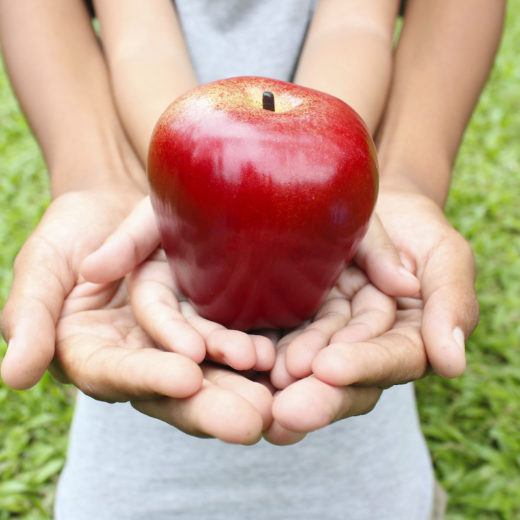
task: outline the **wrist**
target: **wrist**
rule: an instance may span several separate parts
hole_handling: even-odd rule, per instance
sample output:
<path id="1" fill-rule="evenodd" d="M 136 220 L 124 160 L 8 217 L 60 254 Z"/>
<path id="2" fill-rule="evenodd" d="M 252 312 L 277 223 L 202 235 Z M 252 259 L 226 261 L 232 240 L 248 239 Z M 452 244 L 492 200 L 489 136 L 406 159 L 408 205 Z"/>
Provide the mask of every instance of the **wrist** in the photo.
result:
<path id="1" fill-rule="evenodd" d="M 102 190 L 136 191 L 146 195 L 148 190 L 145 172 L 125 136 L 118 136 L 111 132 L 101 130 L 96 133 L 92 132 L 87 136 L 76 136 L 71 146 L 61 146 L 57 148 L 61 152 L 46 158 L 50 176 L 51 191 L 52 199 L 67 192 Z"/>
<path id="2" fill-rule="evenodd" d="M 440 207 L 443 208 L 449 192 L 451 176 L 451 164 L 439 156 L 430 161 L 426 160 L 417 161 L 404 159 L 398 160 L 381 161 L 380 174 L 380 188 L 381 192 L 389 191 L 420 195 L 428 198 Z"/>

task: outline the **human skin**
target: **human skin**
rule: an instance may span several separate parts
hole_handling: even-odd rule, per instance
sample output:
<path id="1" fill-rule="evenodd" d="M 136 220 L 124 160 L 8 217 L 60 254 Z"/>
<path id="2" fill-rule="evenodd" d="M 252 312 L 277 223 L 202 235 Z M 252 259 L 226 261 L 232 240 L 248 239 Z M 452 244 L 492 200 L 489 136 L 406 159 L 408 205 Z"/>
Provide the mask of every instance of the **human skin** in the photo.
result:
<path id="1" fill-rule="evenodd" d="M 105 51 L 120 116 L 143 163 L 146 161 L 146 154 L 151 131 L 159 115 L 159 106 L 165 107 L 178 95 L 179 91 L 192 85 L 194 75 L 187 59 L 185 46 L 179 38 L 179 25 L 170 1 L 153 3 L 153 9 L 139 1 L 124 2 L 127 17 L 120 17 L 121 8 L 120 1 L 96 3 L 97 13 L 105 39 Z M 393 255 L 392 259 L 394 270 L 398 272 L 401 265 L 397 255 Z M 148 78 L 146 84 L 127 80 L 136 76 Z M 131 19 L 144 20 L 135 36 L 135 24 L 131 23 Z M 379 281 L 393 279 L 383 267 L 384 276 L 379 275 Z M 162 317 L 161 322 L 163 328 L 172 321 Z M 166 334 L 159 334 L 161 341 L 169 343 Z M 154 19 L 160 16 L 162 21 L 160 25 L 153 24 Z M 416 283 L 413 279 L 404 283 L 411 283 L 415 291 Z M 147 37 L 151 30 L 154 34 L 154 38 Z M 388 288 L 395 291 L 398 284 Z M 372 13 L 375 3 L 370 1 Z M 358 9 L 357 3 L 352 5 L 352 9 Z M 175 45 L 175 49 L 170 49 L 167 45 Z M 178 318 L 178 314 L 173 314 L 172 319 Z M 159 327 L 155 326 L 153 330 L 158 331 Z M 162 43 L 158 49 L 157 41 Z M 378 68 L 374 63 L 372 70 Z M 160 68 L 160 76 L 156 70 Z M 148 327 L 150 320 L 146 320 Z"/>
<path id="2" fill-rule="evenodd" d="M 284 443 L 296 441 L 308 431 L 344 417 L 372 409 L 382 387 L 421 377 L 430 361 L 438 373 L 451 377 L 460 374 L 464 367 L 463 343 L 475 324 L 478 315 L 473 288 L 473 259 L 466 243 L 451 227 L 442 214 L 441 204 L 447 193 L 452 162 L 464 127 L 489 69 L 498 41 L 503 13 L 503 3 L 481 0 L 479 10 L 465 2 L 428 8 L 419 2 L 409 2 L 403 35 L 397 53 L 396 69 L 378 138 L 383 176 L 379 207 L 384 225 L 410 268 L 415 270 L 422 283 L 422 299 L 399 301 L 398 319 L 390 331 L 371 340 L 362 357 L 355 356 L 356 364 L 350 363 L 355 344 L 340 340 L 347 310 L 345 305 L 334 315 L 338 318 L 321 324 L 317 333 L 313 329 L 292 339 L 286 349 L 280 350 L 282 386 L 294 378 L 301 378 L 276 395 L 273 411 L 276 420 L 271 424 L 269 417 L 270 398 L 260 390 L 254 401 L 251 417 L 248 442 L 257 437 L 258 428 L 269 429 L 266 434 L 273 442 Z M 35 248 L 22 250 L 11 295 L 3 315 L 3 331 L 9 339 L 24 320 L 13 309 L 35 309 L 50 333 L 63 300 L 60 283 L 37 295 L 27 292 L 30 276 L 39 271 L 36 252 L 43 241 L 34 239 Z M 13 346 L 25 363 L 16 365 L 11 343 L 2 374 L 21 387 L 32 383 L 41 375 L 53 352 L 48 340 L 45 348 L 31 351 L 27 339 L 40 339 L 33 330 L 33 337 L 19 341 Z M 431 114 L 416 109 L 429 106 L 442 107 L 447 88 L 457 101 L 454 122 L 447 115 L 447 108 L 438 111 L 444 115 L 433 129 L 428 125 Z M 146 411 L 175 424 L 179 417 L 172 400 L 155 399 L 146 403 Z M 357 259 L 358 265 L 377 281 L 379 275 L 369 248 L 362 248 Z M 440 76 L 438 66 L 448 62 L 449 78 L 470 71 L 461 81 L 437 85 L 433 92 L 431 88 Z M 439 25 L 447 29 L 470 12 L 475 19 L 465 26 L 464 40 L 455 34 L 439 30 Z M 95 383 L 116 387 L 122 382 L 111 380 L 99 366 L 91 373 Z M 158 113 L 139 106 L 142 111 L 143 130 L 135 132 L 146 140 L 146 121 L 155 121 Z M 437 48 L 447 48 L 448 55 L 437 61 L 426 45 L 433 37 Z M 185 430 L 210 435 L 221 416 L 212 425 L 184 426 Z M 314 414 L 312 408 L 300 413 L 310 392 L 322 414 Z M 339 83 L 319 86 L 342 97 L 338 86 L 350 84 L 344 79 Z M 23 9 L 29 2 L 19 2 L 17 7 L 8 7 L 5 1 L 1 6 L 3 19 L 7 20 L 6 9 Z M 299 353 L 303 350 L 317 354 L 307 357 L 311 365 L 301 366 Z M 40 288 L 47 286 L 43 281 L 52 279 L 48 272 L 39 272 Z M 433 23 L 433 34 L 421 32 L 426 19 Z M 133 65 L 146 62 L 146 54 L 135 53 Z M 31 113 L 29 95 L 20 94 L 25 109 Z M 122 218 L 115 216 L 99 244 Z M 199 408 L 194 405 L 183 417 L 196 418 Z M 413 247 L 419 235 L 425 241 L 418 252 Z M 134 148 L 145 150 L 140 140 L 139 136 L 133 139 Z M 370 124 L 374 131 L 380 126 L 377 114 Z M 425 139 L 421 128 L 432 130 L 431 138 Z M 25 294 L 32 306 L 19 306 Z M 102 388 L 93 385 L 98 397 L 103 398 Z M 61 192 L 60 183 L 53 180 L 55 193 Z M 68 172 L 74 169 L 57 167 L 50 170 Z M 314 76 L 310 66 L 308 74 L 310 87 Z M 121 121 L 128 120 L 118 104 Z M 338 380 L 346 386 L 329 386 Z M 92 172 L 105 171 L 96 164 Z M 87 178 L 85 171 L 80 171 L 78 178 Z M 413 229 L 407 224 L 411 221 L 418 223 Z M 473 65 L 461 67 L 459 60 Z M 447 122 L 454 126 L 445 133 Z M 438 324 L 441 333 L 433 336 Z M 311 368 L 315 375 L 304 376 Z M 33 117 L 29 118 L 33 127 L 37 127 Z M 51 141 L 57 144 L 61 141 L 55 136 Z M 416 63 L 426 64 L 417 71 Z M 50 253 L 45 263 L 55 258 Z M 239 382 L 249 387 L 243 377 Z M 238 433 L 234 442 L 241 442 Z M 433 168 L 439 174 L 430 175 Z M 427 230 L 432 235 L 424 239 Z M 367 111 L 366 119 L 372 121 Z"/>

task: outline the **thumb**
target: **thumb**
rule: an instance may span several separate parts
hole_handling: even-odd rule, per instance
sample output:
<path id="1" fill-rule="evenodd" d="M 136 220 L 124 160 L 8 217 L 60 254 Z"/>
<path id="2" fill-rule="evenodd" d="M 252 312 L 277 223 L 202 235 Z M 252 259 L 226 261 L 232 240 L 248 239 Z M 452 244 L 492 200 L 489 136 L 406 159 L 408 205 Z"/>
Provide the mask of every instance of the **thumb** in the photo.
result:
<path id="1" fill-rule="evenodd" d="M 354 257 L 356 264 L 365 272 L 372 283 L 383 292 L 391 296 L 410 297 L 414 296 L 420 291 L 420 282 L 403 264 L 399 254 L 385 230 L 378 216 L 374 214 L 367 233 L 363 239 Z"/>
<path id="2" fill-rule="evenodd" d="M 474 287 L 476 272 L 472 250 L 468 243 L 457 233 L 453 233 L 435 248 L 423 270 L 422 280 L 424 304 L 423 321 L 421 330 L 429 361 L 435 371 L 443 377 L 457 377 L 463 373 L 466 365 L 465 352 L 465 342 L 476 326 L 479 315 L 478 303 Z"/>
<path id="3" fill-rule="evenodd" d="M 83 260 L 80 269 L 80 273 L 86 280 L 96 283 L 107 283 L 122 278 L 153 253 L 160 243 L 160 238 L 153 211 L 149 197 L 145 197 L 122 223 L 114 233 L 110 235 L 101 247 Z"/>

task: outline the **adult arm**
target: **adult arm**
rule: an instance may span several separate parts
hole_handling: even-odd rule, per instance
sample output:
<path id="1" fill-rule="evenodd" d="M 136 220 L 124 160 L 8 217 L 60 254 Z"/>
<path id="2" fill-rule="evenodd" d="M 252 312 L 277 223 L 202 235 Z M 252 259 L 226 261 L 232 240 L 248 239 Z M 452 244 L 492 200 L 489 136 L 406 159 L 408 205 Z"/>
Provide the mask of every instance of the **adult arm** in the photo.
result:
<path id="1" fill-rule="evenodd" d="M 12 2 L 1 0 L 0 5 L 0 34 L 4 60 L 16 95 L 41 148 L 49 170 L 53 197 L 68 191 L 130 182 L 145 191 L 142 171 L 126 139 L 113 103 L 105 65 L 85 9 L 81 2 L 61 0 L 50 3 L 34 0 L 23 0 Z"/>
<path id="2" fill-rule="evenodd" d="M 403 28 L 397 49 L 391 90 L 382 126 L 377 139 L 381 165 L 383 186 L 423 194 L 442 207 L 448 194 L 452 169 L 466 127 L 492 66 L 501 36 L 506 0 L 472 0 L 428 2 L 409 0 Z"/>
<path id="3" fill-rule="evenodd" d="M 313 361 L 313 376 L 298 381 L 276 396 L 273 411 L 275 420 L 272 426 L 274 441 L 281 437 L 280 429 L 303 433 L 324 426 L 330 422 L 370 410 L 379 396 L 377 389 L 417 379 L 425 374 L 429 362 L 438 373 L 447 377 L 459 376 L 465 368 L 464 342 L 477 324 L 478 306 L 474 289 L 475 266 L 471 249 L 463 237 L 455 231 L 443 214 L 442 206 L 448 194 L 451 170 L 464 130 L 493 62 L 502 29 L 505 1 L 473 0 L 430 2 L 409 0 L 402 35 L 396 52 L 396 66 L 384 119 L 378 138 L 381 161 L 381 187 L 377 210 L 388 233 L 404 261 L 421 281 L 421 297 L 398 300 L 397 319 L 392 329 L 374 340 L 362 343 L 340 342 L 341 330 Z"/>
<path id="4" fill-rule="evenodd" d="M 378 208 L 388 232 L 403 256 L 411 263 L 421 281 L 424 310 L 422 333 L 430 361 L 435 369 L 446 375 L 458 375 L 465 369 L 464 351 L 455 347 L 470 335 L 476 324 L 478 313 L 474 287 L 475 267 L 470 247 L 445 219 L 442 209 L 449 192 L 451 174 L 464 131 L 492 66 L 502 31 L 505 7 L 505 0 L 464 0 L 456 2 L 422 2 L 414 0 L 409 2 L 396 56 L 395 72 L 388 105 L 378 139 L 381 167 L 381 195 Z M 409 222 L 416 218 L 415 225 L 404 224 L 405 217 Z"/>
<path id="5" fill-rule="evenodd" d="M 16 95 L 38 141 L 48 166 L 53 198 L 68 192 L 120 187 L 121 199 L 114 211 L 113 220 L 118 221 L 129 209 L 123 209 L 125 202 L 130 206 L 142 190 L 142 172 L 131 148 L 127 143 L 112 102 L 105 66 L 97 49 L 97 43 L 82 3 L 78 1 L 59 0 L 51 3 L 35 0 L 7 1 L 0 1 L 0 33 L 4 58 Z M 89 241 L 58 244 L 64 237 L 56 226 L 52 225 L 54 236 L 50 242 L 44 233 L 37 232 L 27 243 L 16 260 L 13 286 L 2 315 L 2 330 L 10 345 L 2 366 L 2 374 L 6 382 L 16 388 L 29 387 L 40 378 L 54 355 L 55 327 L 64 300 L 76 281 L 70 257 L 79 258 L 86 253 L 83 248 Z M 113 222 L 107 220 L 99 233 L 108 233 Z M 65 244 L 72 249 L 65 255 L 57 254 Z M 88 248 L 95 248 L 104 238 L 94 239 Z M 62 228 L 74 225 L 63 217 Z"/>
<path id="6" fill-rule="evenodd" d="M 459 375 L 465 367 L 464 353 L 457 345 L 464 342 L 475 325 L 477 315 L 474 288 L 474 266 L 471 252 L 466 242 L 453 229 L 442 214 L 442 206 L 448 193 L 451 171 L 464 130 L 492 65 L 502 30 L 505 2 L 488 0 L 453 2 L 424 2 L 411 0 L 408 4 L 402 33 L 397 48 L 389 98 L 377 139 L 380 157 L 381 187 L 377 210 L 386 229 L 404 261 L 420 277 L 425 308 L 422 330 L 430 360 L 437 371 L 446 376 Z M 335 81 L 340 87 L 349 79 L 336 67 Z"/>
<path id="7" fill-rule="evenodd" d="M 144 195 L 144 172 L 119 122 L 113 101 L 106 65 L 82 0 L 22 0 L 18 2 L 0 1 L 0 24 L 4 54 L 15 90 L 42 149 L 49 168 L 54 199 L 36 230 L 23 247 L 16 260 L 13 285 L 1 319 L 2 332 L 8 342 L 8 350 L 2 364 L 2 377 L 8 385 L 18 389 L 26 388 L 37 382 L 54 356 L 59 370 L 55 373 L 69 380 L 93 398 L 111 401 L 132 401 L 136 408 L 193 435 L 214 436 L 230 442 L 248 443 L 256 441 L 270 421 L 272 396 L 264 386 L 210 366 L 201 368 L 186 356 L 160 349 L 138 325 L 131 310 L 124 282 L 93 284 L 85 281 L 79 273 L 82 260 L 103 242 Z M 204 342 L 189 324 L 180 321 L 174 335 L 199 360 L 204 357 Z"/>

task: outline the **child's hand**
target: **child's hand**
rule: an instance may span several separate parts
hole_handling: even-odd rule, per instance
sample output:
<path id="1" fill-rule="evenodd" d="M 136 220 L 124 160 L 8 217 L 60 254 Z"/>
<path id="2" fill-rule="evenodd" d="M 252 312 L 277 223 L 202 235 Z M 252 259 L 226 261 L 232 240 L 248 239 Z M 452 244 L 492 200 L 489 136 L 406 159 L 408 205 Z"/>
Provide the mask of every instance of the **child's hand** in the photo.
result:
<path id="1" fill-rule="evenodd" d="M 199 363 L 205 359 L 226 365 L 238 370 L 268 371 L 274 365 L 275 353 L 273 342 L 264 336 L 227 329 L 223 326 L 199 316 L 188 301 L 177 290 L 163 250 L 159 248 L 160 239 L 152 209 L 147 197 L 99 250 L 85 260 L 82 267 L 82 273 L 90 281 L 104 283 L 119 279 L 129 273 L 127 284 L 133 311 L 139 324 L 163 349 L 182 354 Z"/>
<path id="2" fill-rule="evenodd" d="M 272 373 L 272 381 L 275 387 L 281 389 L 298 379 L 308 376 L 312 373 L 313 360 L 323 348 L 332 343 L 348 343 L 368 341 L 381 335 L 389 330 L 394 324 L 396 316 L 396 297 L 412 297 L 418 295 L 420 286 L 415 276 L 404 268 L 397 253 L 380 222 L 375 215 L 369 231 L 363 240 L 352 264 L 345 269 L 332 291 L 309 325 L 305 324 L 281 338 L 277 345 L 278 350 L 276 363 Z"/>

